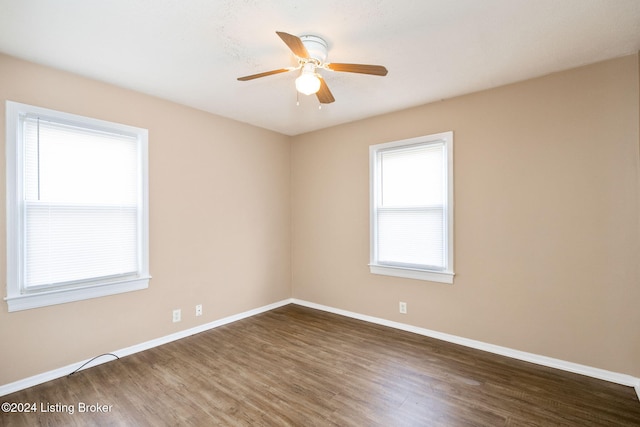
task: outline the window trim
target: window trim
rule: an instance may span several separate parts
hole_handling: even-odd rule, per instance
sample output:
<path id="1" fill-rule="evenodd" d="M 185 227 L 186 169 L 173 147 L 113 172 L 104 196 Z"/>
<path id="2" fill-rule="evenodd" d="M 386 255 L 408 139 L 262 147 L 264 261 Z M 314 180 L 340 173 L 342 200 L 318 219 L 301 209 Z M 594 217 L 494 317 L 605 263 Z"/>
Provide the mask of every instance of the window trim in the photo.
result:
<path id="1" fill-rule="evenodd" d="M 57 111 L 6 100 L 6 185 L 7 275 L 7 295 L 4 299 L 7 303 L 9 312 L 17 311 L 94 298 L 148 288 L 149 275 L 149 213 L 148 190 L 148 130 L 131 126 Z M 102 130 L 136 137 L 139 147 L 138 151 L 140 171 L 140 208 L 138 214 L 138 219 L 140 226 L 138 238 L 140 250 L 139 256 L 140 264 L 137 277 L 130 277 L 114 280 L 99 281 L 70 288 L 56 288 L 27 292 L 22 289 L 25 247 L 24 208 L 23 192 L 24 188 L 24 161 L 22 133 L 19 126 L 20 118 L 26 115 L 38 115 L 58 122 L 96 130 Z"/>
<path id="2" fill-rule="evenodd" d="M 452 284 L 454 277 L 454 232 L 453 153 L 453 130 L 440 133 L 373 145 L 369 146 L 370 161 L 370 273 L 375 274 Z M 446 267 L 441 270 L 403 267 L 381 264 L 377 262 L 377 223 L 377 205 L 379 194 L 379 158 L 378 153 L 384 150 L 414 145 L 431 144 L 433 143 L 444 143 L 444 151 L 446 168 L 445 181 L 447 192 L 445 211 L 446 229 L 445 246 Z"/>

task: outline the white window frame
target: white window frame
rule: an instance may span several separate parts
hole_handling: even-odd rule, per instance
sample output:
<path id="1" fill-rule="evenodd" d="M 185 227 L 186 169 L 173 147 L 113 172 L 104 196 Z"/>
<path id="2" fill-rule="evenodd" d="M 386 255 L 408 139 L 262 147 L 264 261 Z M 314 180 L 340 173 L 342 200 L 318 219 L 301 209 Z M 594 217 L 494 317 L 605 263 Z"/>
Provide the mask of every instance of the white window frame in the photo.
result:
<path id="1" fill-rule="evenodd" d="M 454 200 L 453 191 L 453 131 L 446 132 L 369 146 L 370 157 L 370 272 L 376 274 L 422 280 L 452 284 L 454 277 L 454 213 L 453 204 Z M 446 191 L 445 220 L 445 268 L 441 270 L 402 267 L 393 265 L 386 265 L 378 261 L 377 246 L 377 207 L 379 203 L 381 179 L 379 172 L 380 168 L 380 153 L 386 150 L 411 146 L 432 144 L 435 143 L 444 143 L 445 163 L 446 167 L 445 176 Z"/>
<path id="2" fill-rule="evenodd" d="M 7 294 L 6 299 L 9 312 L 29 309 L 105 296 L 148 288 L 150 276 L 149 269 L 148 151 L 148 130 L 131 126 L 90 118 L 10 101 L 6 101 L 6 135 L 7 247 Z M 139 266 L 136 276 L 117 280 L 89 282 L 73 287 L 44 289 L 35 291 L 26 292 L 23 285 L 25 256 L 25 214 L 23 190 L 24 186 L 24 142 L 19 120 L 26 115 L 33 115 L 57 122 L 92 130 L 105 131 L 135 137 L 138 143 L 139 179 L 139 200 L 138 221 Z"/>

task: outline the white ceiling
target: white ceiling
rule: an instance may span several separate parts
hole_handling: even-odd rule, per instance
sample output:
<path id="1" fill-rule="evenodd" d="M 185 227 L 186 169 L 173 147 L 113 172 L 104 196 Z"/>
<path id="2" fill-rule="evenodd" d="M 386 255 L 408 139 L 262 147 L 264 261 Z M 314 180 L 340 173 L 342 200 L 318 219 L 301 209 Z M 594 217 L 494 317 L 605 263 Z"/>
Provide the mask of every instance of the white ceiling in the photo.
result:
<path id="1" fill-rule="evenodd" d="M 0 0 L 0 52 L 125 87 L 282 133 L 293 135 L 534 77 L 640 51 L 640 0 L 195 0 Z M 297 35 L 316 34 L 329 42 L 329 61 L 385 65 L 390 73 L 385 77 L 322 71 L 337 102 L 318 108 L 317 97 L 300 95 L 300 106 L 296 106 L 295 73 L 285 73 L 246 82 L 236 81 L 237 77 L 293 65 L 293 55 L 274 31 L 282 31 Z"/>

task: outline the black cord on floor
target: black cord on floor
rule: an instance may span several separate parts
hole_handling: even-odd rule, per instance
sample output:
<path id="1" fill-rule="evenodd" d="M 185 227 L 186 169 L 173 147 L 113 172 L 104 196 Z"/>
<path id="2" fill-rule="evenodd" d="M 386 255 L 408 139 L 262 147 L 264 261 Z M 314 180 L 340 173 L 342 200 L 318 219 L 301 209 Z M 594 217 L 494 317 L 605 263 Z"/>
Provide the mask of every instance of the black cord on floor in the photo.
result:
<path id="1" fill-rule="evenodd" d="M 68 377 L 76 373 L 82 369 L 85 366 L 91 362 L 103 356 L 113 356 L 117 359 L 119 360 L 120 358 L 116 355 L 112 353 L 105 353 L 94 357 L 83 364 L 78 368 L 66 376 Z"/>

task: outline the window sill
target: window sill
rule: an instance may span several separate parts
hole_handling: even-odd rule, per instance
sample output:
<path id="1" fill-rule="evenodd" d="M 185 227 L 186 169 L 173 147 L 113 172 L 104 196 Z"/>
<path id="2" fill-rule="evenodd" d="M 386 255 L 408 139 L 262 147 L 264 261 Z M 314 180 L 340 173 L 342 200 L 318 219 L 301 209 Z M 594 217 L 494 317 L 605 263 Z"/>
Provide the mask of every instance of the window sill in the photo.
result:
<path id="1" fill-rule="evenodd" d="M 453 284 L 454 274 L 453 272 L 444 272 L 423 270 L 395 267 L 385 266 L 370 264 L 370 272 L 373 274 L 392 276 L 427 281 L 437 282 L 449 284 Z"/>
<path id="2" fill-rule="evenodd" d="M 69 289 L 62 289 L 36 293 L 37 294 L 25 294 L 6 297 L 9 312 L 12 312 L 54 305 L 100 297 L 133 291 L 144 289 L 148 288 L 148 284 L 150 277 L 146 277 L 133 280 L 79 288 Z"/>

